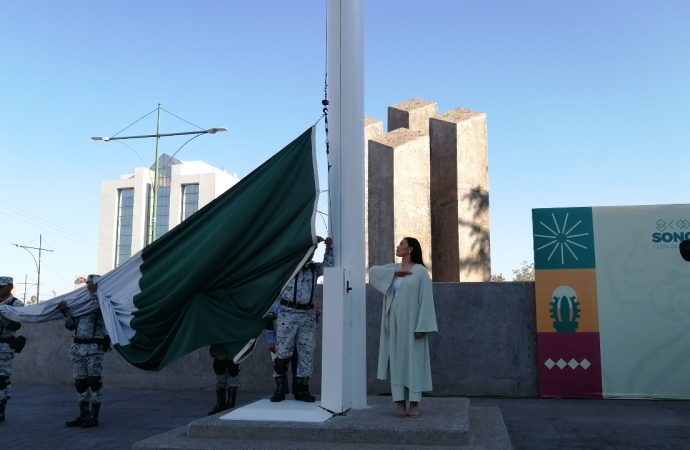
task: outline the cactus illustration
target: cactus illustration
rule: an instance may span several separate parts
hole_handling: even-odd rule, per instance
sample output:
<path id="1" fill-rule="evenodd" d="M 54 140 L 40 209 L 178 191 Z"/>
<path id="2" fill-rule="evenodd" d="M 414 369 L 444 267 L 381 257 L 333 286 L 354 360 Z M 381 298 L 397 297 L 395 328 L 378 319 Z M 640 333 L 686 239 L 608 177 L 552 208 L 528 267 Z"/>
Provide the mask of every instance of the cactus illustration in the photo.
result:
<path id="1" fill-rule="evenodd" d="M 554 321 L 553 323 L 554 329 L 558 332 L 575 332 L 579 326 L 579 320 L 581 312 L 580 305 L 572 288 L 567 287 L 569 295 L 559 295 L 564 293 L 561 288 L 557 289 L 554 293 L 553 299 L 551 303 L 551 317 Z"/>

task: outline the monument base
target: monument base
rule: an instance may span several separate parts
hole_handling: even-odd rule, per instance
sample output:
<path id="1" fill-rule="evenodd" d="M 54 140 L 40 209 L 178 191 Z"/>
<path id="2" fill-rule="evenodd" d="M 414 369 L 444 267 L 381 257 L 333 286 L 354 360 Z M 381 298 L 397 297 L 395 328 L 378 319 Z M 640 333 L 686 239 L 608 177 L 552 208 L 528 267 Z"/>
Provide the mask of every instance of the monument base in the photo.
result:
<path id="1" fill-rule="evenodd" d="M 393 403 L 389 397 L 369 397 L 367 408 L 354 410 L 322 420 L 318 419 L 331 414 L 323 410 L 317 411 L 319 403 L 307 404 L 301 402 L 287 401 L 272 404 L 267 400 L 262 400 L 234 410 L 195 420 L 189 424 L 135 443 L 133 449 L 143 450 L 154 449 L 174 449 L 279 448 L 284 449 L 347 448 L 454 448 L 471 449 L 476 448 L 513 449 L 499 409 L 492 407 L 471 407 L 468 398 L 443 398 L 425 397 L 420 404 L 421 416 L 416 418 L 395 416 Z M 254 419 L 258 414 L 265 414 L 264 419 Z M 294 402 L 303 404 L 289 405 Z"/>

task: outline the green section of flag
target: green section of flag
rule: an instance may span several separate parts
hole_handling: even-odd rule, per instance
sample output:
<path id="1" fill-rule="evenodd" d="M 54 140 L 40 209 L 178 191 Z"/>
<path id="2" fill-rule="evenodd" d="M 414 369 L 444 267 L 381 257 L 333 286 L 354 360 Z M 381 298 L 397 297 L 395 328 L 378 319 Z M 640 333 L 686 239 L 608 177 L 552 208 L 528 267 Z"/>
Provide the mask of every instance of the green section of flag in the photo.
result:
<path id="1" fill-rule="evenodd" d="M 141 292 L 134 297 L 135 312 L 131 324 L 135 334 L 128 345 L 118 347 L 119 352 L 132 364 L 145 370 L 158 370 L 180 357 L 198 348 L 215 343 L 227 343 L 226 347 L 236 352 L 264 329 L 265 321 L 262 317 L 269 309 L 286 283 L 314 248 L 315 240 L 313 229 L 318 192 L 318 184 L 313 151 L 313 128 L 303 134 L 228 191 L 143 250 L 139 285 Z"/>
<path id="2" fill-rule="evenodd" d="M 589 206 L 580 208 L 550 208 L 532 209 L 535 269 L 570 269 L 595 268 L 595 259 L 592 210 Z"/>

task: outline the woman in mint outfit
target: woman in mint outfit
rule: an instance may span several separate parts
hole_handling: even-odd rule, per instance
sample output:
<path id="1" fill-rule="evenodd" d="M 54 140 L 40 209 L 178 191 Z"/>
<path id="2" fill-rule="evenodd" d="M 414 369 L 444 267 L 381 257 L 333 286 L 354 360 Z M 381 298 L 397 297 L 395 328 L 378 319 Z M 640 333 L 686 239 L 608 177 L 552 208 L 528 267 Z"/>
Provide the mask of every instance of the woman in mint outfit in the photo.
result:
<path id="1" fill-rule="evenodd" d="M 429 333 L 437 332 L 437 327 L 433 296 L 432 281 L 423 262 L 421 246 L 416 238 L 404 237 L 396 249 L 396 256 L 401 257 L 401 262 L 379 266 L 374 266 L 369 269 L 369 283 L 376 289 L 384 294 L 381 324 L 377 379 L 390 379 L 392 398 L 396 405 L 395 414 L 400 417 L 418 417 L 420 413 L 419 406 L 422 392 L 432 391 L 432 382 L 428 340 Z"/>

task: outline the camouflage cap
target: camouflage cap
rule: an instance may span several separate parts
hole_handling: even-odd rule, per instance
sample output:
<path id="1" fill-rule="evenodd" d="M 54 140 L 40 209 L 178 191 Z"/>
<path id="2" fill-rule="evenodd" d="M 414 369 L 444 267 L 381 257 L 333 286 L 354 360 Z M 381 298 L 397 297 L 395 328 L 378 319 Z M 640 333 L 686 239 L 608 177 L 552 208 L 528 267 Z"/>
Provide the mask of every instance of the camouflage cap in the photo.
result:
<path id="1" fill-rule="evenodd" d="M 0 276 L 0 286 L 14 285 L 13 284 L 13 278 L 8 276 Z"/>

